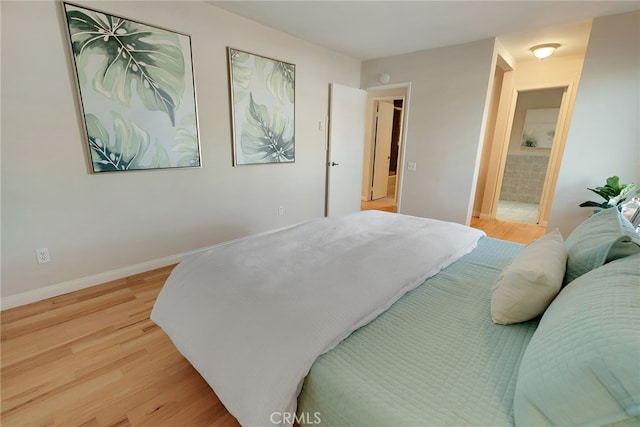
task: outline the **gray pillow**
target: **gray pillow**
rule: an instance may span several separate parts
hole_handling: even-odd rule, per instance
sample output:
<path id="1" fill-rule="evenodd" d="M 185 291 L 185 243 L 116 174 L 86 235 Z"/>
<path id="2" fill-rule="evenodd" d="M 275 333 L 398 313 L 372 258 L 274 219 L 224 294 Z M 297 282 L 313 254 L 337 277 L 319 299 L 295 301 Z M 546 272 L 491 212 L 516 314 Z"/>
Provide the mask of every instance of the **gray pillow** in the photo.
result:
<path id="1" fill-rule="evenodd" d="M 581 276 L 561 291 L 545 312 L 523 356 L 519 370 L 514 397 L 514 416 L 516 426 L 598 426 L 619 423 L 623 425 L 640 425 L 640 254 L 613 261 Z"/>
<path id="2" fill-rule="evenodd" d="M 497 324 L 511 324 L 529 320 L 543 313 L 561 289 L 566 265 L 566 252 L 563 239 L 560 232 L 556 229 L 527 245 L 516 256 L 508 266 L 504 268 L 494 283 L 492 290 L 491 307 L 492 321 Z"/>
<path id="3" fill-rule="evenodd" d="M 603 210 L 587 219 L 576 228 L 565 240 L 565 246 L 567 250 L 567 266 L 564 281 L 565 285 L 591 270 L 613 260 L 625 257 L 633 254 L 640 253 L 640 238 L 629 221 L 615 208 L 610 208 Z"/>

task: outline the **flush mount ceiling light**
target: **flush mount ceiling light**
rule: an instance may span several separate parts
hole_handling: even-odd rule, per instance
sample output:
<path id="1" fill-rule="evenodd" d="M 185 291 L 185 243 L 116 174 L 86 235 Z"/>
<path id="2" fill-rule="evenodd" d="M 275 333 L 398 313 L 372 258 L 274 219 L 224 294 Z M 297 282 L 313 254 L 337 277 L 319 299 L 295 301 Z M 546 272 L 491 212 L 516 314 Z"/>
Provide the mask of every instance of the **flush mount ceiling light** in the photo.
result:
<path id="1" fill-rule="evenodd" d="M 554 53 L 556 49 L 560 47 L 561 45 L 557 43 L 548 43 L 546 44 L 542 44 L 531 47 L 530 50 L 534 56 L 540 59 L 543 59 L 548 57 Z"/>

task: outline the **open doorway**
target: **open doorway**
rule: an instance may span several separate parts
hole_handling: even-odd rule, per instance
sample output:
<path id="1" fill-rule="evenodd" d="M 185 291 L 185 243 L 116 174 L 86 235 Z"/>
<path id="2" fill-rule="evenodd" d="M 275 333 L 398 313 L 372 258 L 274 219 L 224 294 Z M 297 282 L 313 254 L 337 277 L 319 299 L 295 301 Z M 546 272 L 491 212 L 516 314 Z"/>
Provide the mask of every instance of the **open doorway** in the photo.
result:
<path id="1" fill-rule="evenodd" d="M 484 142 L 472 215 L 482 221 L 517 222 L 524 226 L 541 227 L 546 228 L 564 149 L 577 88 L 584 57 L 578 56 L 544 61 L 526 61 L 519 63 L 517 69 L 503 66 L 504 61 L 498 54 L 498 63 L 495 71 L 493 89 Z M 532 132 L 536 135 L 531 139 Z"/>
<path id="2" fill-rule="evenodd" d="M 400 166 L 403 141 L 404 116 L 406 104 L 406 86 L 397 89 L 375 90 L 369 91 L 369 102 L 367 130 L 363 170 L 362 210 L 375 209 L 393 212 L 398 212 L 399 199 L 400 175 L 402 170 Z"/>
<path id="3" fill-rule="evenodd" d="M 539 222 L 540 204 L 557 127 L 562 101 L 567 88 L 550 88 L 524 91 L 518 93 L 508 145 L 496 215 L 496 219 L 534 224 Z"/>

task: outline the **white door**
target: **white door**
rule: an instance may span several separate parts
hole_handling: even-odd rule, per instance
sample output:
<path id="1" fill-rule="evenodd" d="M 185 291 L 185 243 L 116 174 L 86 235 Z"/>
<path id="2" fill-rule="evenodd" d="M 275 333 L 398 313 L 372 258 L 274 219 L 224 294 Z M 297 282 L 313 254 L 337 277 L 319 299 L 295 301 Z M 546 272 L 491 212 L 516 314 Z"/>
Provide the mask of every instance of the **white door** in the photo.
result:
<path id="1" fill-rule="evenodd" d="M 366 91 L 333 83 L 330 87 L 329 116 L 329 139 L 327 163 L 326 216 L 332 216 L 356 212 L 360 210 L 362 183 L 365 129 Z"/>
<path id="2" fill-rule="evenodd" d="M 387 196 L 389 176 L 389 172 L 393 125 L 394 107 L 392 102 L 379 101 L 376 122 L 376 128 L 373 177 L 372 200 L 376 200 Z"/>

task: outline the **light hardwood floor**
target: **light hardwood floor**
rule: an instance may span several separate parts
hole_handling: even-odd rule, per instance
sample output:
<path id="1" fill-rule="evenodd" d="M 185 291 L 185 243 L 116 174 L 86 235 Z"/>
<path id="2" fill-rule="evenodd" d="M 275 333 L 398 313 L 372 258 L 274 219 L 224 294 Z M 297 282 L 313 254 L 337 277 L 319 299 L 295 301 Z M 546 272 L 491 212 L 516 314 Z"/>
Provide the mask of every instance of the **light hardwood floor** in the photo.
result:
<path id="1" fill-rule="evenodd" d="M 545 227 L 540 225 L 506 221 L 496 219 L 486 220 L 482 220 L 473 216 L 469 226 L 483 230 L 490 237 L 526 244 L 544 235 L 546 231 Z"/>
<path id="2" fill-rule="evenodd" d="M 361 201 L 361 210 L 379 210 L 391 212 L 395 213 L 397 210 L 394 199 L 395 199 L 396 182 L 397 176 L 395 175 L 391 175 L 388 177 L 387 190 L 387 195 L 383 198 L 375 200 L 369 201 Z"/>
<path id="3" fill-rule="evenodd" d="M 361 210 L 380 210 L 394 213 L 398 211 L 396 207 L 391 200 L 391 202 L 385 199 L 381 199 L 383 200 L 363 201 L 361 203 Z"/>
<path id="4" fill-rule="evenodd" d="M 3 311 L 1 315 L 1 396 L 0 425 L 5 426 L 40 426 L 51 425 L 74 426 L 120 426 L 137 425 L 160 426 L 238 426 L 237 422 L 225 409 L 208 385 L 178 352 L 168 338 L 148 317 L 157 295 L 174 266 L 170 266 L 21 307 Z M 543 227 L 497 221 L 482 221 L 475 218 L 471 226 L 483 229 L 489 236 L 526 243 L 545 233 Z"/>
<path id="5" fill-rule="evenodd" d="M 164 333 L 149 320 L 150 311 L 158 293 L 173 267 L 171 266 L 2 312 L 1 317 L 1 402 L 0 425 L 5 426 L 120 426 L 137 425 L 160 426 L 238 426 L 237 421 L 229 414 L 208 385 L 178 352 Z"/>

